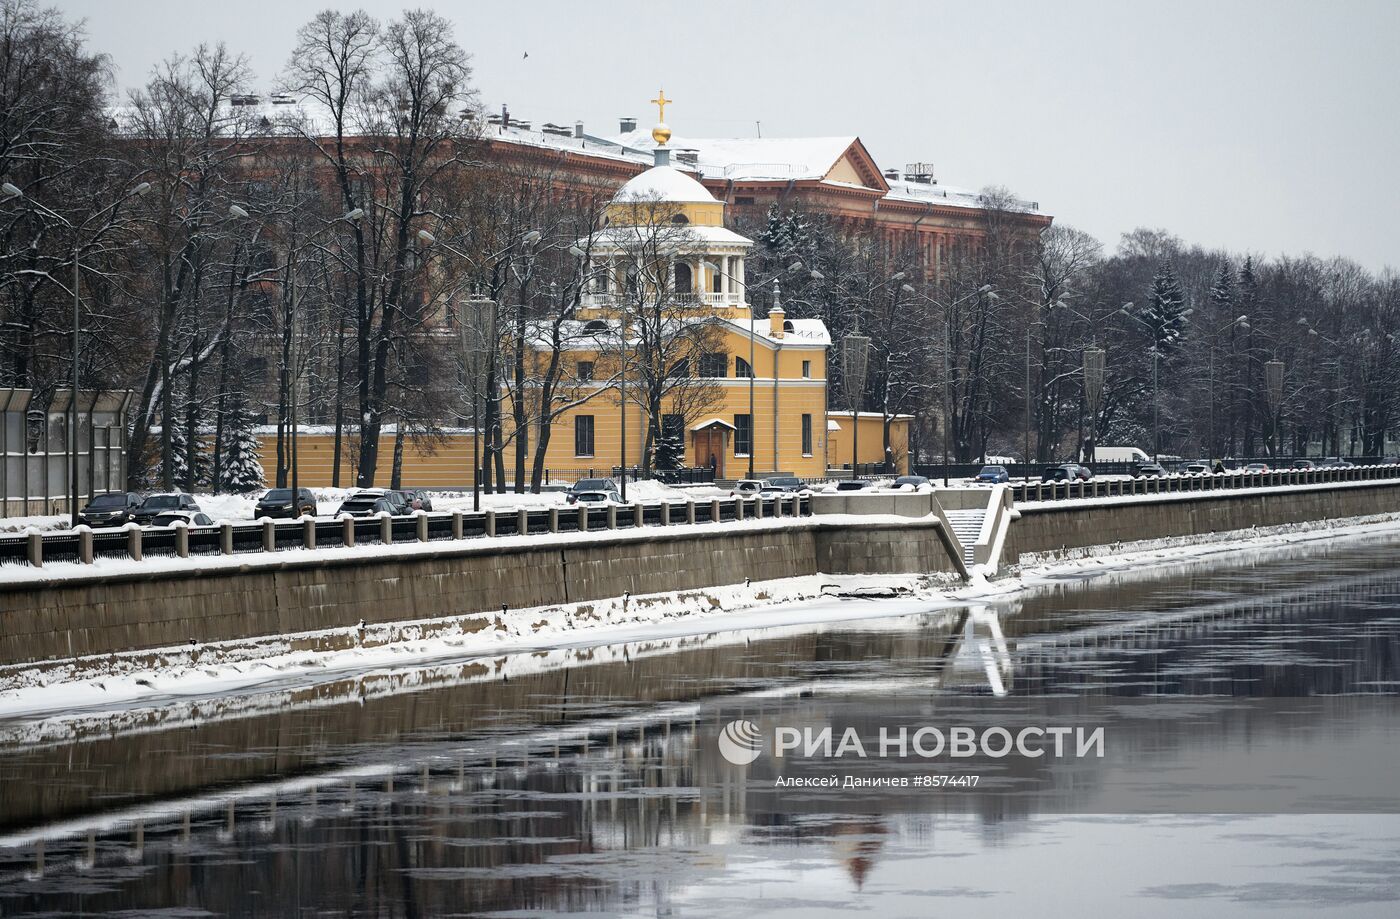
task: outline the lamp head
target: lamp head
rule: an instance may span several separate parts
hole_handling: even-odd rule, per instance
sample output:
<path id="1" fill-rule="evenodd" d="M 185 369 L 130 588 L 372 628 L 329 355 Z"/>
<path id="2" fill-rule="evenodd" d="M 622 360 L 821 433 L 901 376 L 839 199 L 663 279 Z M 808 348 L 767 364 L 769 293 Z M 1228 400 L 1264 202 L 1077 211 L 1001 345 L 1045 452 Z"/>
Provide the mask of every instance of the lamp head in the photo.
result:
<path id="1" fill-rule="evenodd" d="M 416 235 L 420 242 L 426 245 L 430 246 L 435 244 L 437 240 L 434 234 L 425 229 L 421 229 L 417 231 Z"/>

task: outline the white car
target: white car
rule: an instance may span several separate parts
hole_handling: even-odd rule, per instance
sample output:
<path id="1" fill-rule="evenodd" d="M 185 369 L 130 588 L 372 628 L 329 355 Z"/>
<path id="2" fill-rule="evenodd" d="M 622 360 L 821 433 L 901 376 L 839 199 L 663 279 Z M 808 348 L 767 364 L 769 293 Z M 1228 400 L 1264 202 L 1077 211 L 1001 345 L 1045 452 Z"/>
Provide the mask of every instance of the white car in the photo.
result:
<path id="1" fill-rule="evenodd" d="M 199 511 L 172 511 L 160 514 L 153 518 L 151 526 L 156 527 L 168 527 L 173 526 L 177 523 L 183 523 L 189 526 L 211 526 L 215 523 L 209 516 Z"/>
<path id="2" fill-rule="evenodd" d="M 616 493 L 600 491 L 587 491 L 575 494 L 573 503 L 577 506 L 598 507 L 617 506 L 622 504 Z"/>

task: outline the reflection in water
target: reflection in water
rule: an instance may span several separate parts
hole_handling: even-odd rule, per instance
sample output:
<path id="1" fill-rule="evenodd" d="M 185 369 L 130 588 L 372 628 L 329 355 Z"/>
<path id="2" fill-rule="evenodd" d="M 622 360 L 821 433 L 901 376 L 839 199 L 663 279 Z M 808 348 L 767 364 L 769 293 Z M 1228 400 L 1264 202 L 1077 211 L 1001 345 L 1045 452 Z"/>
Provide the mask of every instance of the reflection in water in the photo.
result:
<path id="1" fill-rule="evenodd" d="M 927 915 L 943 906 L 969 916 L 1074 898 L 1089 913 L 1133 896 L 1132 915 L 1178 915 L 1195 901 L 1303 914 L 1322 904 L 1360 916 L 1390 911 L 1400 823 L 1395 817 L 1163 816 L 1076 817 L 1065 812 L 1122 801 L 1146 775 L 1211 774 L 1226 755 L 1247 747 L 1284 758 L 1304 736 L 1334 744 L 1400 737 L 1388 711 L 1400 680 L 1400 576 L 1392 545 L 1348 545 L 1220 569 L 1189 568 L 1160 579 L 1129 578 L 1056 585 L 1000 608 L 948 611 L 827 628 L 728 633 L 639 648 L 590 649 L 591 658 L 535 656 L 526 661 L 475 661 L 373 674 L 310 688 L 168 706 L 115 720 L 72 718 L 0 726 L 10 740 L 0 757 L 0 913 L 202 909 L 219 914 L 354 912 L 388 915 L 606 913 L 680 916 L 762 911 L 806 915 L 860 908 L 882 915 Z M 739 714 L 765 724 L 867 726 L 905 716 L 1075 707 L 1100 718 L 1104 705 L 1133 706 L 1121 760 L 1027 773 L 1038 793 L 1018 795 L 1014 786 L 973 798 L 773 790 L 774 760 L 764 756 L 748 771 L 729 766 L 715 752 L 715 726 Z M 1209 694 L 1224 704 L 1184 732 L 1181 704 Z M 1309 706 L 1270 704 L 1271 697 L 1338 696 Z"/>

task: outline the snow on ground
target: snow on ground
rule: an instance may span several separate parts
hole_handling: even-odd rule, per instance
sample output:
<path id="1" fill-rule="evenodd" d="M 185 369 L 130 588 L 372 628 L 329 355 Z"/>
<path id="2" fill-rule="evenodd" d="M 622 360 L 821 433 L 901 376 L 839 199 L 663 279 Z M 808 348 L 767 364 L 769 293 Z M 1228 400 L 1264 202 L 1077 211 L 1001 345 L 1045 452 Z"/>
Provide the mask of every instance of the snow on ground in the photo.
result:
<path id="1" fill-rule="evenodd" d="M 474 632 L 455 619 L 368 625 L 353 648 L 320 652 L 291 650 L 291 636 L 274 636 L 251 643 L 174 648 L 102 657 L 100 677 L 72 664 L 12 671 L 0 696 L 0 716 L 154 704 L 172 697 L 216 696 L 251 691 L 274 684 L 321 681 L 332 675 L 524 652 L 538 653 L 619 643 L 659 641 L 731 631 L 895 617 L 1001 602 L 1046 585 L 1103 577 L 1126 578 L 1152 577 L 1173 566 L 1224 560 L 1237 565 L 1312 541 L 1400 536 L 1400 516 L 1316 526 L 1298 525 L 1218 535 L 1215 539 L 1167 540 L 1094 550 L 1072 560 L 1027 559 L 1028 564 L 1010 577 L 990 581 L 980 573 L 967 583 L 920 575 L 870 576 L 811 576 L 488 614 L 492 625 Z M 351 634 L 357 629 L 309 633 L 311 638 Z M 738 526 L 766 526 L 778 521 L 753 521 Z"/>
<path id="2" fill-rule="evenodd" d="M 66 515 L 32 515 L 0 518 L 0 533 L 23 533 L 30 529 L 42 530 L 57 530 L 67 528 L 70 518 Z"/>

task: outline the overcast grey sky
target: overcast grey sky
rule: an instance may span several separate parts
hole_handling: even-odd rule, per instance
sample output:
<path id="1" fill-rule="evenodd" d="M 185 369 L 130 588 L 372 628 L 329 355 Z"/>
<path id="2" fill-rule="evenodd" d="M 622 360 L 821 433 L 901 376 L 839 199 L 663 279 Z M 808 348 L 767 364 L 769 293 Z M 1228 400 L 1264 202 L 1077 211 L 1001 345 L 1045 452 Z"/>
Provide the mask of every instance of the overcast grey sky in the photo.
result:
<path id="1" fill-rule="evenodd" d="M 776 2 L 633 2 L 397 2 L 345 3 L 388 19 L 405 6 L 431 5 L 456 22 L 458 42 L 473 54 L 482 101 L 538 123 L 584 120 L 591 133 L 614 133 L 619 114 L 654 120 L 648 101 L 661 85 L 675 102 L 666 114 L 678 136 L 752 136 L 758 121 L 765 136 L 859 134 L 881 166 L 931 161 L 941 182 L 961 186 L 1003 185 L 1113 246 L 1121 233 L 1137 226 L 1164 227 L 1192 242 L 1264 254 L 1347 255 L 1372 268 L 1400 265 L 1400 63 L 1400 0 L 1096 2 Z M 122 87 L 139 85 L 156 61 L 201 42 L 222 40 L 248 57 L 265 89 L 285 63 L 298 25 L 331 3 L 294 0 L 49 0 L 70 14 L 87 19 L 91 44 L 113 57 Z"/>

